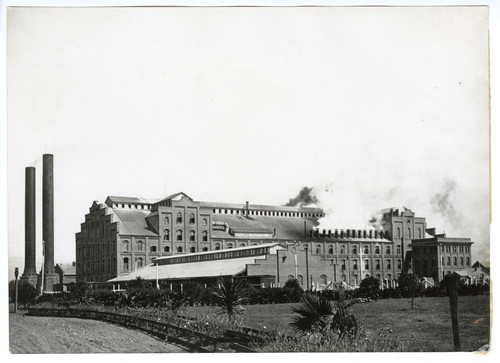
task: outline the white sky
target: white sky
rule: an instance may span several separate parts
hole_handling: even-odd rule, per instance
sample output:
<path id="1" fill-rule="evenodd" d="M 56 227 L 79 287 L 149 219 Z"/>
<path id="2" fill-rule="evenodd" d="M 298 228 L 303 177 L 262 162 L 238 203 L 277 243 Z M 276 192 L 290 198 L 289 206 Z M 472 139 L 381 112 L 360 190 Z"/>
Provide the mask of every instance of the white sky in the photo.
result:
<path id="1" fill-rule="evenodd" d="M 197 200 L 283 205 L 305 185 L 315 187 L 332 219 L 323 222 L 324 228 L 363 228 L 374 209 L 403 205 L 426 217 L 429 225 L 452 236 L 470 237 L 475 241 L 473 258 L 488 260 L 489 197 L 488 164 L 488 13 L 485 7 L 452 8 L 10 8 L 8 15 L 8 221 L 9 259 L 24 262 L 24 167 L 37 167 L 37 265 L 41 264 L 41 159 L 44 152 L 55 154 L 55 262 L 72 262 L 75 258 L 75 234 L 94 200 L 104 202 L 107 195 L 161 197 L 181 190 Z M 455 218 L 438 213 L 430 201 L 451 182 L 456 184 L 448 199 L 455 208 Z"/>

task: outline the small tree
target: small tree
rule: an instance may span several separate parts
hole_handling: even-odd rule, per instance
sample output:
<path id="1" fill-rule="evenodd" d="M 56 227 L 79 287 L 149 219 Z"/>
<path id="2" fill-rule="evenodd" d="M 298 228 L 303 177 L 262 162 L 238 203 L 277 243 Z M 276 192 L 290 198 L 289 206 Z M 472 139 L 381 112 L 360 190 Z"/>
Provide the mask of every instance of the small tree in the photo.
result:
<path id="1" fill-rule="evenodd" d="M 33 302 L 36 296 L 36 288 L 32 284 L 25 280 L 18 280 L 18 303 L 23 304 L 26 309 L 27 304 Z M 13 280 L 9 282 L 9 297 L 12 302 L 16 301 L 15 300 L 15 281 Z"/>
<path id="2" fill-rule="evenodd" d="M 414 297 L 417 290 L 420 284 L 420 281 L 418 276 L 414 274 L 403 274 L 399 277 L 398 282 L 399 286 L 404 289 L 407 289 L 410 295 L 411 299 L 411 308 L 413 311 L 414 307 Z"/>
<path id="3" fill-rule="evenodd" d="M 151 282 L 144 279 L 140 277 L 138 277 L 134 280 L 132 280 L 128 282 L 127 286 L 127 290 L 132 289 L 144 289 L 151 288 L 152 286 Z"/>
<path id="4" fill-rule="evenodd" d="M 244 281 L 237 279 L 235 279 L 231 276 L 227 276 L 221 279 L 219 288 L 212 292 L 214 296 L 214 302 L 217 306 L 221 307 L 228 316 L 233 317 L 242 313 L 244 309 L 242 305 L 249 300 L 249 294 Z"/>

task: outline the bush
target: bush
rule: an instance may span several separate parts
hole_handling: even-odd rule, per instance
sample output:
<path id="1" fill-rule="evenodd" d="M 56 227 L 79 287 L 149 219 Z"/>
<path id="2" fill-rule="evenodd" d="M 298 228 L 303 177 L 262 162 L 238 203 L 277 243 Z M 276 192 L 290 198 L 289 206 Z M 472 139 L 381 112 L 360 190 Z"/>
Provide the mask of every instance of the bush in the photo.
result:
<path id="1" fill-rule="evenodd" d="M 289 302 L 297 302 L 301 299 L 304 292 L 302 288 L 296 279 L 289 279 L 285 284 L 283 288 L 283 291 L 288 299 Z"/>
<path id="2" fill-rule="evenodd" d="M 379 297 L 380 287 L 380 283 L 379 279 L 376 278 L 371 276 L 369 276 L 361 280 L 359 287 L 356 291 L 357 298 L 358 297 L 368 297 L 375 300 Z"/>

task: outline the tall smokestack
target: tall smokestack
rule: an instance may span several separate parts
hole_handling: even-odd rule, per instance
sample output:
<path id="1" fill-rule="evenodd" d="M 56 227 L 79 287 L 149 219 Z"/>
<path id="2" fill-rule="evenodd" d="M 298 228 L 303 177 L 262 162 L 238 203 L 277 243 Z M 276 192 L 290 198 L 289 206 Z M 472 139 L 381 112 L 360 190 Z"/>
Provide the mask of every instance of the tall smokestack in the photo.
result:
<path id="1" fill-rule="evenodd" d="M 57 283 L 54 264 L 54 194 L 53 171 L 53 155 L 49 154 L 43 154 L 43 168 L 42 189 L 43 193 L 42 198 L 42 218 L 43 230 L 44 252 L 44 290 L 49 291 L 53 291 L 53 284 Z"/>
<path id="2" fill-rule="evenodd" d="M 36 188 L 35 184 L 36 180 L 35 175 L 36 175 L 36 171 L 34 167 L 26 167 L 25 170 L 25 260 L 24 271 L 22 277 L 27 278 L 31 280 L 35 277 L 33 281 L 36 286 L 36 206 Z"/>

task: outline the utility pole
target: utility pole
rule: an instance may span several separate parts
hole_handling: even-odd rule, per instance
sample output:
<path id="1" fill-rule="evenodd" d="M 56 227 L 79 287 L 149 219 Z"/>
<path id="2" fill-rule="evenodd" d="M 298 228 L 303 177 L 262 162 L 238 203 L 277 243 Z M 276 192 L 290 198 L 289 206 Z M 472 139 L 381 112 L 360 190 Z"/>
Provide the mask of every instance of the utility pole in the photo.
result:
<path id="1" fill-rule="evenodd" d="M 14 313 L 17 313 L 18 307 L 18 279 L 19 271 L 18 267 L 15 267 L 15 298 Z"/>

